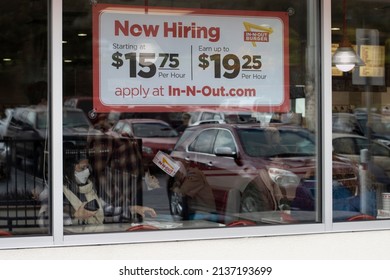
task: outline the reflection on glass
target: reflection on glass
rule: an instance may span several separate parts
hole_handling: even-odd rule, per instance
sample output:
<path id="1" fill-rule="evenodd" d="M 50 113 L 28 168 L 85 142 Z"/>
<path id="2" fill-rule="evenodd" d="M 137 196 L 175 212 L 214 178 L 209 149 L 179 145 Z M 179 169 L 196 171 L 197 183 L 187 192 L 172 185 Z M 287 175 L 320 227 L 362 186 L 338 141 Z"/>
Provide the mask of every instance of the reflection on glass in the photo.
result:
<path id="1" fill-rule="evenodd" d="M 49 144 L 49 134 L 42 133 L 42 124 L 47 122 L 46 114 L 48 110 L 46 104 L 49 96 L 47 83 L 48 75 L 48 50 L 47 1 L 41 0 L 31 2 L 22 0 L 0 2 L 0 8 L 2 12 L 0 16 L 0 73 L 0 236 L 11 236 L 48 235 L 51 231 L 50 217 L 49 213 L 51 188 L 48 158 Z"/>
<path id="2" fill-rule="evenodd" d="M 390 212 L 385 199 L 390 187 L 390 156 L 389 141 L 390 137 L 388 124 L 389 118 L 388 80 L 384 81 L 384 68 L 380 71 L 363 71 L 365 66 L 350 73 L 339 76 L 333 76 L 333 91 L 332 95 L 333 105 L 333 135 L 332 140 L 334 156 L 345 162 L 349 162 L 357 167 L 359 181 L 355 189 L 339 183 L 333 183 L 333 214 L 335 222 L 348 221 L 357 221 L 379 219 L 390 219 Z M 348 38 L 353 44 L 358 46 L 359 54 L 366 65 L 381 66 L 378 62 L 383 61 L 383 51 L 389 36 L 388 26 L 382 20 L 382 3 L 375 1 L 359 1 L 359 6 L 363 3 L 365 10 L 355 9 L 353 4 L 358 2 L 351 0 L 348 12 L 349 16 L 349 34 L 354 34 Z M 332 1 L 332 26 L 340 26 L 340 17 L 336 15 L 340 9 L 341 2 Z M 339 34 L 335 31 L 332 38 L 333 43 L 337 41 Z M 368 18 L 370 18 L 370 28 L 365 30 Z M 367 55 L 368 50 L 372 51 L 373 56 Z M 332 170 L 338 169 L 334 165 Z M 374 60 L 375 53 L 377 56 Z"/>
<path id="3" fill-rule="evenodd" d="M 285 11 L 293 6 L 295 13 L 289 17 L 289 43 L 295 47 L 291 49 L 289 69 L 291 89 L 283 103 L 292 105 L 274 112 L 273 107 L 264 106 L 262 113 L 240 108 L 245 98 L 221 98 L 219 106 L 203 107 L 201 103 L 174 113 L 168 105 L 166 111 L 152 110 L 145 112 L 123 108 L 109 112 L 95 111 L 91 88 L 93 83 L 90 70 L 92 63 L 91 40 L 77 38 L 79 44 L 64 44 L 64 57 L 78 57 L 79 63 L 66 64 L 64 70 L 65 107 L 81 108 L 93 125 L 101 134 L 79 134 L 78 142 L 86 143 L 84 147 L 67 146 L 64 150 L 64 167 L 81 158 L 87 158 L 91 167 L 90 176 L 104 216 L 102 223 L 90 225 L 87 218 L 75 222 L 75 213 L 85 203 L 93 199 L 84 199 L 80 193 L 80 185 L 75 184 L 74 193 L 82 203 L 72 209 L 68 215 L 72 221 L 64 227 L 65 234 L 98 232 L 217 227 L 322 222 L 319 218 L 321 187 L 318 181 L 317 135 L 316 94 L 311 86 L 305 92 L 306 75 L 313 77 L 319 73 L 306 73 L 305 65 L 315 63 L 315 59 L 306 57 L 306 46 L 299 47 L 302 42 L 309 41 L 306 25 L 315 26 L 313 22 L 308 23 L 306 17 L 307 1 L 288 1 L 281 6 L 258 3 L 254 6 L 244 3 L 225 4 L 224 8 L 229 10 Z M 250 85 L 267 77 L 258 73 L 244 72 L 244 68 L 259 70 L 261 58 L 256 54 L 245 56 L 231 50 L 232 54 L 224 53 L 211 56 L 210 72 L 215 74 L 212 83 L 228 84 L 245 76 Z M 173 66 L 160 69 L 155 61 L 149 61 L 144 55 L 141 62 L 130 58 L 138 55 L 136 50 L 127 50 L 122 53 L 133 52 L 125 62 L 134 67 L 127 70 L 133 80 L 138 79 L 138 70 L 145 77 L 140 82 L 145 89 L 160 79 L 165 82 L 170 81 L 175 90 L 181 88 L 178 76 L 183 76 L 184 71 L 181 54 L 171 54 L 166 57 Z M 355 166 L 334 158 L 338 165 L 335 181 L 353 185 L 357 178 Z M 91 29 L 91 8 L 77 15 L 71 12 L 71 4 L 67 1 L 64 5 L 64 20 L 83 22 L 86 31 Z M 196 3 L 188 1 L 184 4 L 169 4 L 178 7 L 209 9 L 216 8 L 219 1 Z M 273 99 L 265 86 L 260 97 L 252 97 L 256 104 L 269 104 L 261 97 Z M 66 40 L 77 33 L 73 24 L 64 24 L 64 36 Z M 257 33 L 271 29 L 253 22 L 254 32 L 246 38 L 255 38 Z M 155 210 L 155 215 L 141 215 L 133 206 L 146 207 Z M 177 68 L 179 75 L 167 75 L 173 68 Z M 305 100 L 314 106 L 298 106 Z M 269 67 L 270 76 L 273 71 L 280 71 Z M 154 74 L 147 77 L 148 69 Z M 238 82 L 233 86 L 245 87 Z M 222 88 L 218 88 L 218 93 L 225 92 Z M 156 55 L 158 62 L 163 58 Z M 244 45 L 241 51 L 246 52 Z"/>

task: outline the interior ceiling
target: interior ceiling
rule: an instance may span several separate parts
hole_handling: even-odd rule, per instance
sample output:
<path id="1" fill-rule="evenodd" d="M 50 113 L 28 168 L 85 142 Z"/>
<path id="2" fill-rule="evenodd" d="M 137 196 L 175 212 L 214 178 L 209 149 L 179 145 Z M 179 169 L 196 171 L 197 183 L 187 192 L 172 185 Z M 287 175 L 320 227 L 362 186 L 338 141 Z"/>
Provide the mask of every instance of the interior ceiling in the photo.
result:
<path id="1" fill-rule="evenodd" d="M 0 16 L 0 64 L 3 57 L 16 57 L 20 51 L 20 47 L 26 40 L 26 34 L 31 34 L 31 29 L 41 28 L 42 32 L 46 32 L 46 25 L 47 21 L 46 16 L 47 12 L 46 1 L 42 0 L 15 0 L 13 1 L 1 1 L 0 6 L 1 13 Z M 349 37 L 353 44 L 354 41 L 355 28 L 374 28 L 379 30 L 381 38 L 381 45 L 389 37 L 388 32 L 390 29 L 390 0 L 378 0 L 374 1 L 362 0 L 347 0 L 347 12 L 346 17 Z M 68 49 L 64 46 L 64 52 L 65 56 L 70 55 L 72 51 L 77 57 L 82 57 L 86 58 L 90 54 L 84 54 L 89 46 L 85 37 L 83 46 L 79 45 L 81 40 L 76 35 L 81 32 L 91 35 L 91 0 L 64 0 L 64 15 L 63 19 L 64 29 L 63 39 L 69 41 Z M 343 0 L 334 0 L 332 3 L 332 27 L 337 27 L 342 28 L 343 22 L 342 6 Z M 271 4 L 285 10 L 292 2 L 296 10 L 300 9 L 298 3 L 306 3 L 306 1 L 295 2 L 291 0 L 281 0 Z M 269 8 L 269 1 L 230 2 L 233 3 L 241 3 L 250 7 L 256 7 L 256 9 Z M 187 5 L 196 3 L 205 7 L 214 7 L 214 1 L 197 0 L 199 1 L 185 1 Z M 145 0 L 126 0 L 114 2 L 118 3 L 136 5 L 143 5 Z M 145 1 L 152 5 L 171 5 L 177 1 L 169 1 Z M 342 30 L 332 32 L 334 42 L 339 42 Z M 76 44 L 77 48 L 69 48 L 72 42 Z M 231 3 L 232 7 L 238 5 Z M 300 32 L 306 32 L 302 30 Z"/>
<path id="2" fill-rule="evenodd" d="M 351 41 L 354 41 L 355 29 L 359 28 L 370 29 L 375 29 L 379 30 L 383 40 L 387 40 L 390 27 L 390 0 L 365 1 L 357 0 L 346 0 L 346 22 L 348 31 L 347 32 Z M 332 27 L 337 27 L 341 29 L 343 25 L 343 1 L 332 1 Z M 338 32 L 334 32 L 334 35 L 341 35 L 342 31 Z"/>

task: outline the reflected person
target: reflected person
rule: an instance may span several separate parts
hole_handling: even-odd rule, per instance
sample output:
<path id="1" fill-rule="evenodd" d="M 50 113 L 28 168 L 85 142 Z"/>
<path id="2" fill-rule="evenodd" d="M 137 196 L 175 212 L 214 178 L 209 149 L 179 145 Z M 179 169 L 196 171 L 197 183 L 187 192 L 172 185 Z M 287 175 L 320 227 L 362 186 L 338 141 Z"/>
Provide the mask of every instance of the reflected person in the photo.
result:
<path id="1" fill-rule="evenodd" d="M 182 124 L 177 127 L 176 130 L 179 134 L 182 134 L 184 131 L 189 125 L 189 123 L 191 116 L 189 113 L 183 113 L 182 118 Z"/>
<path id="2" fill-rule="evenodd" d="M 109 206 L 98 194 L 95 187 L 91 174 L 91 168 L 88 159 L 82 158 L 73 164 L 72 164 L 66 169 L 66 173 L 64 177 L 64 184 L 63 188 L 64 194 L 64 215 L 64 224 L 68 225 L 71 224 L 104 224 L 105 209 Z M 132 205 L 128 207 L 132 213 L 136 213 L 142 216 L 149 215 L 155 218 L 156 214 L 154 209 L 144 206 Z"/>

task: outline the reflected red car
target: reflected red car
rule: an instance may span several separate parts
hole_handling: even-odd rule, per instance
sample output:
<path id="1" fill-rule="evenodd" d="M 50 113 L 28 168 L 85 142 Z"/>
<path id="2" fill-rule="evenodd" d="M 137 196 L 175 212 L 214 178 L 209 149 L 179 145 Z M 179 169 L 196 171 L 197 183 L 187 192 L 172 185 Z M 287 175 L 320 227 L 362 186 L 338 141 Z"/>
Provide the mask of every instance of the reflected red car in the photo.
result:
<path id="1" fill-rule="evenodd" d="M 174 129 L 165 121 L 154 119 L 121 119 L 105 134 L 115 137 L 129 137 L 142 140 L 142 153 L 145 166 L 150 168 L 155 166 L 152 160 L 159 150 L 168 154 L 172 151 L 177 141 L 179 136 L 178 132 Z"/>
<path id="2" fill-rule="evenodd" d="M 274 187 L 280 188 L 284 198 L 283 204 L 291 205 L 295 197 L 297 188 L 304 182 L 308 182 L 317 189 L 317 148 L 314 134 L 304 128 L 295 126 L 276 126 L 280 136 L 280 149 L 274 149 L 267 135 L 269 127 L 262 127 L 258 124 L 209 124 L 186 128 L 170 156 L 177 161 L 181 161 L 184 165 L 200 169 L 206 177 L 207 181 L 213 190 L 225 190 L 230 194 L 234 193 L 234 207 L 225 206 L 224 208 L 236 213 L 271 211 L 281 209 L 280 200 L 272 204 L 267 197 L 267 189 Z M 333 179 L 348 187 L 354 189 L 358 188 L 358 168 L 349 162 L 334 159 L 333 166 Z M 186 217 L 190 211 L 186 205 L 181 205 L 186 202 L 179 199 L 174 191 L 170 189 L 174 183 L 172 179 L 168 188 L 168 193 L 172 215 Z M 224 202 L 228 203 L 229 198 Z"/>

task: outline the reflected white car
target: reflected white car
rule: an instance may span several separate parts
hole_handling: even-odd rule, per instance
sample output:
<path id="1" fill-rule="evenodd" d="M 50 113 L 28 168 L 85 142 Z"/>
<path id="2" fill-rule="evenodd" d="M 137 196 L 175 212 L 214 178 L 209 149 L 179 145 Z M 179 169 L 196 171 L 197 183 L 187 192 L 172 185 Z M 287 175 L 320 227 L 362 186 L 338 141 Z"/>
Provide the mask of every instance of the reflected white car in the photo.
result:
<path id="1" fill-rule="evenodd" d="M 206 111 L 195 111 L 190 113 L 191 117 L 189 122 L 189 126 L 196 126 L 202 124 L 207 124 L 212 123 L 216 124 L 231 123 L 251 123 L 256 122 L 256 119 L 253 117 L 251 112 L 225 112 L 217 110 L 208 110 Z"/>

